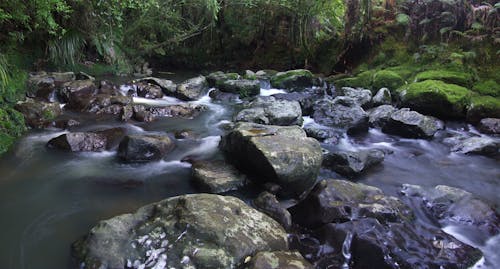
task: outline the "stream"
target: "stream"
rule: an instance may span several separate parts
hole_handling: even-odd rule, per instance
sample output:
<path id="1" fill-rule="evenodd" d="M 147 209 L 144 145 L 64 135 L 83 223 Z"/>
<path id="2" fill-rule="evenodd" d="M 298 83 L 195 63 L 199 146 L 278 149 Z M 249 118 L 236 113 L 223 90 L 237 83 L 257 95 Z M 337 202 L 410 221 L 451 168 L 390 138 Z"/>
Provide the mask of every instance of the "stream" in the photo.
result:
<path id="1" fill-rule="evenodd" d="M 207 96 L 192 102 L 206 105 L 210 109 L 194 119 L 180 119 L 164 118 L 151 123 L 121 122 L 105 117 L 96 119 L 90 115 L 77 115 L 81 124 L 71 131 L 85 131 L 115 127 L 125 127 L 129 134 L 144 134 L 167 133 L 173 137 L 173 132 L 187 129 L 193 131 L 200 139 L 176 139 L 176 148 L 161 161 L 139 164 L 123 164 L 117 161 L 116 152 L 108 151 L 97 153 L 73 153 L 47 149 L 46 144 L 49 140 L 66 132 L 58 129 L 40 131 L 30 130 L 16 145 L 12 150 L 0 158 L 0 237 L 3 241 L 0 247 L 0 268 L 17 269 L 74 268 L 70 252 L 71 244 L 90 230 L 97 222 L 120 214 L 132 212 L 144 205 L 177 195 L 197 192 L 191 182 L 191 165 L 181 160 L 191 156 L 201 159 L 212 159 L 222 157 L 217 147 L 224 130 L 219 126 L 230 121 L 236 109 L 235 104 L 215 103 Z M 440 132 L 431 140 L 407 139 L 385 134 L 378 129 L 371 129 L 364 135 L 344 136 L 336 146 L 323 144 L 324 148 L 346 150 L 375 148 L 384 150 L 386 154 L 384 162 L 359 177 L 356 181 L 381 188 L 387 194 L 399 196 L 402 184 L 414 184 L 426 187 L 445 185 L 461 188 L 474 194 L 500 212 L 500 168 L 498 160 L 481 156 L 472 156 L 450 153 L 450 147 L 442 141 L 452 134 L 474 134 L 478 133 L 472 126 L 459 122 L 448 122 L 446 130 Z M 462 241 L 482 250 L 491 264 L 475 266 L 479 268 L 500 268 L 500 237 L 484 238 L 476 231 L 459 227 L 447 227 L 443 229 Z M 134 102 L 160 105 L 177 103 L 181 101 L 169 96 L 158 100 L 134 98 Z M 233 194 L 247 201 L 256 196 L 257 192 L 244 189 Z M 323 169 L 319 178 L 343 178 L 334 172 Z M 284 91 L 266 88 L 261 90 L 261 95 L 270 95 Z M 182 81 L 186 76 L 176 76 L 169 78 L 176 82 Z M 311 118 L 305 117 L 305 124 L 316 124 Z"/>

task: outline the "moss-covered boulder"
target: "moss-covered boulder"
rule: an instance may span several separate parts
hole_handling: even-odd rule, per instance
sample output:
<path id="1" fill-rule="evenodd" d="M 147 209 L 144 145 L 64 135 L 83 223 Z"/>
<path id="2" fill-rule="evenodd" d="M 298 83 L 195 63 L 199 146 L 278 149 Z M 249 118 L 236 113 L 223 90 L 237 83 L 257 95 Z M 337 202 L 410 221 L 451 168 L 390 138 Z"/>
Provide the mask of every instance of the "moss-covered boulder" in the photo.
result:
<path id="1" fill-rule="evenodd" d="M 248 97 L 258 95 L 260 92 L 260 82 L 257 80 L 239 79 L 237 80 L 228 80 L 221 82 L 218 86 L 221 91 L 224 92 L 239 94 L 241 98 Z"/>
<path id="2" fill-rule="evenodd" d="M 495 97 L 500 97 L 500 85 L 494 80 L 489 79 L 491 80 L 487 80 L 481 81 L 474 85 L 472 89 L 473 91 L 482 95 L 489 95 Z"/>
<path id="3" fill-rule="evenodd" d="M 464 118 L 467 106 L 470 101 L 471 92 L 466 88 L 453 84 L 449 84 L 441 81 L 433 80 L 425 80 L 425 81 L 413 83 L 398 90 L 400 94 L 401 104 L 402 106 L 410 108 L 424 114 L 435 116 L 441 118 L 450 118 L 455 119 Z"/>
<path id="4" fill-rule="evenodd" d="M 224 81 L 231 80 L 235 80 L 240 79 L 240 75 L 237 73 L 225 73 L 221 71 L 217 71 L 217 72 L 210 73 L 206 78 L 209 87 L 219 87 Z"/>
<path id="5" fill-rule="evenodd" d="M 35 128 L 44 128 L 48 126 L 55 118 L 62 114 L 62 110 L 59 103 L 51 103 L 33 100 L 28 98 L 26 101 L 20 101 L 15 105 L 15 109 L 23 114 L 26 122 L 30 127 Z"/>
<path id="6" fill-rule="evenodd" d="M 341 89 L 343 87 L 354 87 L 367 88 L 367 89 L 371 88 L 373 77 L 374 72 L 372 71 L 365 71 L 358 74 L 354 77 L 342 78 L 335 81 L 334 80 L 334 85 L 337 89 Z"/>
<path id="7" fill-rule="evenodd" d="M 271 77 L 271 86 L 275 88 L 295 90 L 300 90 L 314 86 L 319 86 L 320 82 L 309 70 L 303 69 L 299 69 L 295 70 L 291 70 L 284 72 L 280 72 Z"/>
<path id="8" fill-rule="evenodd" d="M 459 85 L 465 87 L 470 87 L 474 78 L 471 74 L 463 72 L 444 70 L 429 70 L 420 73 L 416 75 L 415 80 L 417 82 L 429 80 L 439 80 L 447 83 Z"/>
<path id="9" fill-rule="evenodd" d="M 246 258 L 260 251 L 279 251 L 288 249 L 287 235 L 284 229 L 274 220 L 247 205 L 242 201 L 234 197 L 208 194 L 190 194 L 171 198 L 152 204 L 144 206 L 134 213 L 121 215 L 101 222 L 91 229 L 87 236 L 73 245 L 73 253 L 81 264 L 80 268 L 234 268 L 240 268 Z"/>
<path id="10" fill-rule="evenodd" d="M 497 98 L 489 96 L 473 96 L 470 105 L 467 112 L 467 121 L 473 123 L 478 123 L 481 119 L 486 118 L 500 118 L 500 98 Z"/>
<path id="11" fill-rule="evenodd" d="M 392 91 L 398 88 L 403 85 L 404 85 L 405 81 L 400 75 L 395 72 L 387 70 L 381 70 L 376 72 L 373 76 L 373 78 L 372 87 L 375 92 L 382 88 L 387 88 Z"/>

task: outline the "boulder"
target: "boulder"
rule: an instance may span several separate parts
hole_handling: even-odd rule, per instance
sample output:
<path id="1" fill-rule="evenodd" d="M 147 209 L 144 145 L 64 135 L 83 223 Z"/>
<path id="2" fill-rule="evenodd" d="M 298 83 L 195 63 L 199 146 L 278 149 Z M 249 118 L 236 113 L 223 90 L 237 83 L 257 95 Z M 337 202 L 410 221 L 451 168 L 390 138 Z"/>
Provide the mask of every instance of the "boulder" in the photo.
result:
<path id="1" fill-rule="evenodd" d="M 259 97 L 249 104 L 235 116 L 235 121 L 252 122 L 261 124 L 285 126 L 292 125 L 302 125 L 302 111 L 299 103 L 295 101 L 277 100 L 273 97 Z"/>
<path id="2" fill-rule="evenodd" d="M 63 84 L 59 92 L 59 96 L 63 102 L 67 102 L 70 107 L 73 103 L 77 103 L 81 99 L 89 98 L 97 93 L 97 88 L 93 80 L 76 80 L 74 81 L 70 81 Z"/>
<path id="3" fill-rule="evenodd" d="M 252 80 L 256 80 L 258 79 L 256 73 L 250 70 L 245 70 L 245 72 L 243 76 L 244 79 Z"/>
<path id="4" fill-rule="evenodd" d="M 238 79 L 240 80 L 228 80 L 224 81 L 219 84 L 219 89 L 224 92 L 239 94 L 239 96 L 243 98 L 258 95 L 260 92 L 260 82 L 257 80 Z"/>
<path id="5" fill-rule="evenodd" d="M 356 152 L 350 151 L 342 151 L 330 152 L 325 155 L 323 161 L 323 166 L 336 172 L 344 176 L 349 177 L 353 177 L 360 174 L 364 172 L 368 169 L 383 162 L 385 155 L 383 151 L 375 149 L 369 150 L 361 150 Z"/>
<path id="6" fill-rule="evenodd" d="M 29 97 L 39 99 L 39 100 L 48 102 L 53 101 L 53 96 L 54 98 L 56 92 L 56 88 L 54 78 L 49 76 L 45 72 L 45 74 L 34 73 L 30 73 L 28 78 L 27 83 L 26 95 Z"/>
<path id="7" fill-rule="evenodd" d="M 293 70 L 283 72 L 279 72 L 271 77 L 271 86 L 275 88 L 283 89 L 298 90 L 302 90 L 306 88 L 310 88 L 314 86 L 321 86 L 320 80 L 314 77 L 314 76 L 309 70 L 301 69 Z"/>
<path id="8" fill-rule="evenodd" d="M 467 121 L 471 123 L 475 123 L 479 122 L 482 118 L 500 118 L 500 98 L 497 98 L 489 96 L 474 96 L 471 100 L 470 106 L 468 108 L 466 117 Z"/>
<path id="9" fill-rule="evenodd" d="M 282 225 L 286 231 L 290 229 L 292 225 L 292 221 L 290 213 L 281 205 L 274 194 L 264 191 L 258 197 L 253 200 L 253 204 L 255 208 L 262 212 L 266 214 Z"/>
<path id="10" fill-rule="evenodd" d="M 140 83 L 136 83 L 135 85 L 137 89 L 137 96 L 152 99 L 158 99 L 163 97 L 163 92 L 161 87 L 157 85 L 141 82 Z"/>
<path id="11" fill-rule="evenodd" d="M 166 95 L 172 95 L 176 92 L 177 86 L 174 82 L 170 80 L 153 77 L 146 77 L 140 79 L 134 80 L 137 82 L 143 82 L 154 85 L 159 86 Z"/>
<path id="12" fill-rule="evenodd" d="M 298 204 L 289 209 L 294 222 L 308 228 L 318 228 L 326 224 L 334 222 L 339 223 L 345 222 L 359 218 L 374 218 L 378 220 L 382 223 L 389 222 L 401 222 L 413 218 L 413 214 L 411 210 L 398 199 L 390 196 L 385 196 L 381 190 L 377 188 L 363 184 L 355 183 L 349 181 L 329 179 L 318 183 L 306 198 Z"/>
<path id="13" fill-rule="evenodd" d="M 200 190 L 211 193 L 222 193 L 238 189 L 244 185 L 247 178 L 229 164 L 223 161 L 196 161 L 192 166 L 192 172 L 193 180 Z"/>
<path id="14" fill-rule="evenodd" d="M 405 81 L 399 74 L 393 71 L 389 70 L 381 70 L 374 73 L 372 79 L 372 88 L 374 89 L 387 88 L 393 91 L 397 89 L 401 86 L 404 85 Z"/>
<path id="15" fill-rule="evenodd" d="M 248 269 L 313 269 L 314 267 L 306 260 L 302 256 L 299 252 L 295 251 L 275 251 L 273 252 L 260 252 L 255 255 L 252 258 L 249 263 L 245 268 Z"/>
<path id="16" fill-rule="evenodd" d="M 225 73 L 221 71 L 217 71 L 217 72 L 210 73 L 206 78 L 209 87 L 220 87 L 223 83 L 224 82 L 228 80 L 238 80 L 240 79 L 240 75 L 236 73 Z"/>
<path id="17" fill-rule="evenodd" d="M 371 105 L 372 94 L 370 90 L 367 90 L 362 88 L 358 88 L 342 87 L 337 93 L 338 95 L 352 98 L 356 103 L 358 105 L 364 108 L 370 107 Z"/>
<path id="18" fill-rule="evenodd" d="M 103 80 L 99 82 L 99 85 L 98 94 L 115 95 L 121 95 L 120 91 L 118 86 L 111 82 L 107 80 Z"/>
<path id="19" fill-rule="evenodd" d="M 350 133 L 366 132 L 368 129 L 368 115 L 358 103 L 353 99 L 349 97 L 343 97 L 341 96 L 334 99 L 324 98 L 315 103 L 313 117 L 316 122 L 323 125 L 336 128 L 346 129 Z"/>
<path id="20" fill-rule="evenodd" d="M 378 90 L 372 100 L 373 106 L 389 105 L 392 103 L 392 99 L 391 92 L 387 89 L 389 88 L 380 88 L 382 89 Z"/>
<path id="21" fill-rule="evenodd" d="M 297 126 L 287 127 L 246 123 L 238 123 L 233 130 L 223 137 L 219 146 L 229 162 L 231 162 L 239 169 L 249 174 L 257 175 L 255 177 L 263 182 L 269 181 L 277 183 L 283 187 L 282 194 L 286 196 L 292 196 L 299 197 L 305 194 L 314 186 L 320 167 L 322 159 L 322 152 L 318 141 L 312 138 L 308 138 L 303 130 Z"/>
<path id="22" fill-rule="evenodd" d="M 373 127 L 382 127 L 386 125 L 389 121 L 391 117 L 391 115 L 398 110 L 394 107 L 390 105 L 381 105 L 369 111 L 368 110 L 369 115 L 369 119 L 368 121 L 370 126 Z"/>
<path id="23" fill-rule="evenodd" d="M 174 142 L 167 136 L 145 135 L 130 135 L 125 137 L 120 143 L 118 149 L 118 158 L 124 162 L 130 163 L 133 162 L 145 162 L 159 160 L 163 158 L 166 154 L 172 150 L 175 146 Z"/>
<path id="24" fill-rule="evenodd" d="M 470 73 L 453 71 L 447 70 L 428 70 L 415 75 L 415 81 L 417 82 L 429 80 L 433 80 L 442 81 L 446 83 L 459 85 L 466 88 L 472 86 L 473 77 Z"/>
<path id="25" fill-rule="evenodd" d="M 415 185 L 404 184 L 402 188 L 402 193 L 411 199 L 415 199 L 418 201 L 415 204 L 420 206 L 428 215 L 436 219 L 444 227 L 450 225 L 474 226 L 482 230 L 486 234 L 490 236 L 497 235 L 500 231 L 500 220 L 495 210 L 485 203 L 477 198 L 472 194 L 464 190 L 457 188 L 443 185 L 439 185 L 435 187 L 423 187 Z"/>
<path id="26" fill-rule="evenodd" d="M 60 104 L 56 102 L 51 103 L 47 102 L 33 100 L 33 99 L 28 98 L 24 101 L 18 101 L 14 107 L 17 111 L 22 113 L 25 119 L 27 125 L 33 128 L 44 128 L 50 125 L 53 120 L 57 117 L 62 114 L 62 110 Z"/>
<path id="27" fill-rule="evenodd" d="M 428 138 L 433 137 L 438 130 L 443 129 L 444 124 L 440 121 L 432 117 L 426 116 L 414 111 L 411 111 L 407 108 L 403 108 L 392 113 L 389 119 L 386 124 L 382 126 L 382 131 L 386 133 L 393 134 L 408 138 Z"/>
<path id="28" fill-rule="evenodd" d="M 64 134 L 50 140 L 47 144 L 48 147 L 57 149 L 75 152 L 98 152 L 111 149 L 118 144 L 125 134 L 125 129 L 121 128 L 114 128 L 102 131 L 88 132 L 77 132 Z"/>
<path id="29" fill-rule="evenodd" d="M 314 110 L 314 103 L 319 99 L 323 98 L 326 95 L 323 89 L 312 88 L 314 89 L 307 89 L 303 91 L 299 92 L 282 93 L 271 95 L 277 100 L 298 101 L 302 109 L 302 116 L 308 115 L 312 115 Z"/>
<path id="30" fill-rule="evenodd" d="M 426 115 L 431 115 L 439 118 L 448 119 L 460 119 L 465 118 L 466 113 L 466 109 L 470 101 L 471 92 L 466 88 L 453 84 L 448 84 L 442 81 L 430 80 L 425 80 L 425 81 L 413 83 L 403 87 L 399 90 L 400 92 L 401 106 L 406 107 Z"/>
<path id="31" fill-rule="evenodd" d="M 150 107 L 145 109 L 155 118 L 166 117 L 183 118 L 192 119 L 198 116 L 203 111 L 207 110 L 207 106 L 196 104 L 182 104 L 178 105 L 172 105 L 161 107 Z"/>
<path id="32" fill-rule="evenodd" d="M 210 90 L 209 97 L 215 100 L 221 101 L 224 102 L 229 102 L 234 103 L 239 101 L 240 95 L 238 94 L 226 92 L 221 91 L 217 89 Z"/>
<path id="33" fill-rule="evenodd" d="M 181 83 L 177 85 L 176 91 L 174 94 L 174 96 L 182 100 L 189 101 L 198 99 L 205 95 L 208 88 L 208 84 L 206 78 L 203 76 L 197 76 L 199 77 L 192 78 Z"/>
<path id="34" fill-rule="evenodd" d="M 303 127 L 304 131 L 306 132 L 307 136 L 317 139 L 318 141 L 322 141 L 325 143 L 333 144 L 337 144 L 342 136 L 343 138 L 344 133 L 342 130 L 334 129 L 319 125 L 315 124 L 311 124 Z"/>
<path id="35" fill-rule="evenodd" d="M 500 118 L 483 118 L 479 123 L 477 127 L 480 132 L 487 134 L 500 134 Z"/>
<path id="36" fill-rule="evenodd" d="M 92 229 L 86 237 L 76 242 L 73 246 L 73 253 L 81 264 L 81 268 L 178 268 L 180 264 L 185 268 L 239 268 L 243 265 L 246 258 L 260 251 L 279 251 L 288 249 L 287 234 L 279 224 L 267 216 L 248 206 L 242 201 L 234 197 L 208 194 L 192 194 L 170 198 L 141 208 L 133 214 L 126 214 L 102 221 Z"/>
<path id="37" fill-rule="evenodd" d="M 471 137 L 462 140 L 452 147 L 451 151 L 466 154 L 471 154 L 491 156 L 497 156 L 500 152 L 500 139 L 487 137 Z"/>

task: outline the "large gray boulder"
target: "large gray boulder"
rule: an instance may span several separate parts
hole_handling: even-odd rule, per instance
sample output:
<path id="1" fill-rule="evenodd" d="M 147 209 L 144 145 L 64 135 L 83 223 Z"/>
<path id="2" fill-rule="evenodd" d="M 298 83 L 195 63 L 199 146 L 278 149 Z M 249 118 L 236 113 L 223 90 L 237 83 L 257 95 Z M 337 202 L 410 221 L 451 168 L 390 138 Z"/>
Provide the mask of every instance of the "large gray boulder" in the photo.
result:
<path id="1" fill-rule="evenodd" d="M 299 197 L 306 193 L 314 186 L 322 161 L 322 152 L 318 141 L 312 138 L 308 138 L 303 130 L 299 126 L 287 127 L 255 124 L 249 123 L 238 123 L 233 130 L 223 137 L 219 146 L 225 155 L 227 160 L 231 162 L 239 169 L 249 174 L 255 175 L 257 179 L 263 182 L 275 182 L 283 187 L 282 191 L 282 195 Z"/>
<path id="2" fill-rule="evenodd" d="M 208 194 L 193 194 L 170 198 L 141 208 L 133 214 L 126 214 L 102 221 L 91 230 L 87 236 L 73 245 L 73 253 L 81 263 L 81 268 L 177 268 L 181 267 L 186 268 L 241 268 L 246 258 L 260 251 L 279 251 L 288 249 L 287 234 L 279 224 L 267 216 L 248 206 L 242 201 L 234 197 Z"/>
<path id="3" fill-rule="evenodd" d="M 192 166 L 192 174 L 195 184 L 203 191 L 211 193 L 222 193 L 238 189 L 244 185 L 246 180 L 246 176 L 242 174 L 229 164 L 223 161 L 196 161 Z"/>
<path id="4" fill-rule="evenodd" d="M 125 137 L 120 143 L 118 149 L 118 158 L 124 162 L 146 162 L 158 160 L 162 159 L 166 154 L 172 150 L 175 146 L 174 142 L 167 136 L 147 135 L 130 135 Z"/>
<path id="5" fill-rule="evenodd" d="M 280 93 L 271 95 L 278 100 L 297 101 L 299 102 L 302 109 L 302 115 L 312 115 L 314 111 L 314 103 L 325 96 L 325 92 L 324 89 L 318 88 L 311 88 L 298 92 Z"/>
<path id="6" fill-rule="evenodd" d="M 303 90 L 315 86 L 321 86 L 320 80 L 313 75 L 309 70 L 301 69 L 291 70 L 284 72 L 279 72 L 272 76 L 270 82 L 272 87 L 282 89 L 299 90 Z"/>
<path id="7" fill-rule="evenodd" d="M 338 95 L 349 97 L 353 99 L 360 106 L 364 108 L 370 107 L 373 104 L 371 103 L 372 97 L 372 93 L 371 91 L 366 89 L 360 88 L 343 87 L 339 90 Z"/>
<path id="8" fill-rule="evenodd" d="M 96 94 L 97 94 L 97 88 L 93 80 L 74 80 L 76 81 L 71 81 L 64 83 L 59 91 L 59 96 L 63 102 L 67 102 L 69 107 L 71 107 L 73 103 L 77 103 L 81 99 L 88 98 Z"/>
<path id="9" fill-rule="evenodd" d="M 76 132 L 64 134 L 50 140 L 46 145 L 50 148 L 54 148 L 69 151 L 76 152 L 89 151 L 94 152 L 98 152 L 111 149 L 112 148 L 119 144 L 118 143 L 125 135 L 126 130 L 122 128 L 113 128 L 108 130 L 89 132 Z"/>
<path id="10" fill-rule="evenodd" d="M 382 150 L 372 149 L 371 150 L 347 151 L 340 151 L 330 152 L 324 155 L 323 166 L 332 170 L 344 176 L 349 177 L 353 177 L 358 175 L 364 172 L 370 168 L 383 162 L 385 154 Z"/>
<path id="11" fill-rule="evenodd" d="M 436 132 L 444 127 L 443 123 L 439 120 L 433 117 L 423 115 L 415 111 L 411 111 L 407 108 L 403 108 L 399 110 L 392 113 L 389 119 L 386 124 L 382 127 L 382 131 L 386 133 L 393 134 L 408 138 L 429 138 L 433 137 Z"/>
<path id="12" fill-rule="evenodd" d="M 55 118 L 62 114 L 62 111 L 60 103 L 54 102 L 52 103 L 40 101 L 36 101 L 32 99 L 28 98 L 24 101 L 20 101 L 13 107 L 18 111 L 22 113 L 25 119 L 27 125 L 33 128 L 44 128 L 50 125 Z"/>
<path id="13" fill-rule="evenodd" d="M 260 82 L 257 80 L 238 79 L 240 80 L 227 80 L 223 82 L 220 83 L 219 88 L 222 92 L 225 92 L 239 94 L 239 96 L 243 98 L 258 95 L 260 92 Z"/>
<path id="14" fill-rule="evenodd" d="M 386 125 L 389 121 L 391 117 L 391 115 L 398 110 L 394 107 L 390 105 L 382 105 L 368 111 L 369 115 L 369 119 L 368 121 L 370 126 L 373 127 L 382 127 Z"/>
<path id="15" fill-rule="evenodd" d="M 496 138 L 484 137 L 471 137 L 462 140 L 452 147 L 451 151 L 466 154 L 471 154 L 491 156 L 495 156 L 500 154 L 500 139 Z"/>
<path id="16" fill-rule="evenodd" d="M 282 126 L 295 125 L 302 125 L 303 120 L 302 117 L 302 111 L 299 103 L 295 101 L 277 100 L 273 97 L 259 97 L 248 105 L 235 116 L 235 121 L 251 122 L 256 123 L 270 125 L 278 125 Z"/>
<path id="17" fill-rule="evenodd" d="M 368 129 L 368 115 L 358 103 L 357 101 L 349 97 L 337 97 L 333 99 L 327 98 L 323 98 L 315 103 L 313 117 L 316 122 L 323 125 L 336 128 L 345 129 L 350 133 L 366 132 Z"/>
<path id="18" fill-rule="evenodd" d="M 173 95 L 179 99 L 187 101 L 196 100 L 200 98 L 205 95 L 208 89 L 208 84 L 206 78 L 203 76 L 199 76 L 194 78 L 189 79 L 177 85 L 176 91 Z"/>
<path id="19" fill-rule="evenodd" d="M 253 200 L 253 204 L 259 211 L 263 212 L 275 220 L 283 226 L 286 230 L 290 229 L 292 225 L 292 221 L 291 216 L 287 209 L 280 204 L 275 195 L 269 192 L 265 191 L 260 194 Z"/>

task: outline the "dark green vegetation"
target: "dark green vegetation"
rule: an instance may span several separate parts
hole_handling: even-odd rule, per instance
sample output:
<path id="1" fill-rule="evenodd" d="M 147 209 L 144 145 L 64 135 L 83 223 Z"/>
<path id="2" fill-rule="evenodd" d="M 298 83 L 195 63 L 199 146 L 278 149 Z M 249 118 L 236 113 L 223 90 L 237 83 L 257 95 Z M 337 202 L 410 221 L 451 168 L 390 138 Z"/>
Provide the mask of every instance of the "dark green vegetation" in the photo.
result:
<path id="1" fill-rule="evenodd" d="M 462 115 L 472 103 L 497 111 L 500 92 L 499 63 L 500 45 L 500 5 L 494 1 L 439 0 L 423 1 L 387 0 L 324 0 L 316 1 L 294 0 L 275 1 L 265 0 L 125 0 L 59 0 L 37 1 L 6 0 L 0 3 L 0 108 L 2 120 L 0 132 L 0 152 L 4 151 L 23 130 L 22 119 L 10 108 L 22 96 L 27 70 L 46 70 L 83 71 L 92 75 L 113 74 L 142 74 L 150 72 L 149 65 L 158 70 L 171 68 L 212 69 L 223 67 L 228 69 L 259 68 L 289 69 L 306 68 L 328 75 L 334 75 L 330 80 L 337 86 L 365 87 L 375 91 L 384 86 L 400 93 L 408 84 L 435 81 L 458 85 L 472 91 L 460 103 L 459 112 L 449 116 Z M 455 97 L 446 95 L 456 88 L 445 86 L 449 90 L 439 91 L 445 100 Z"/>

